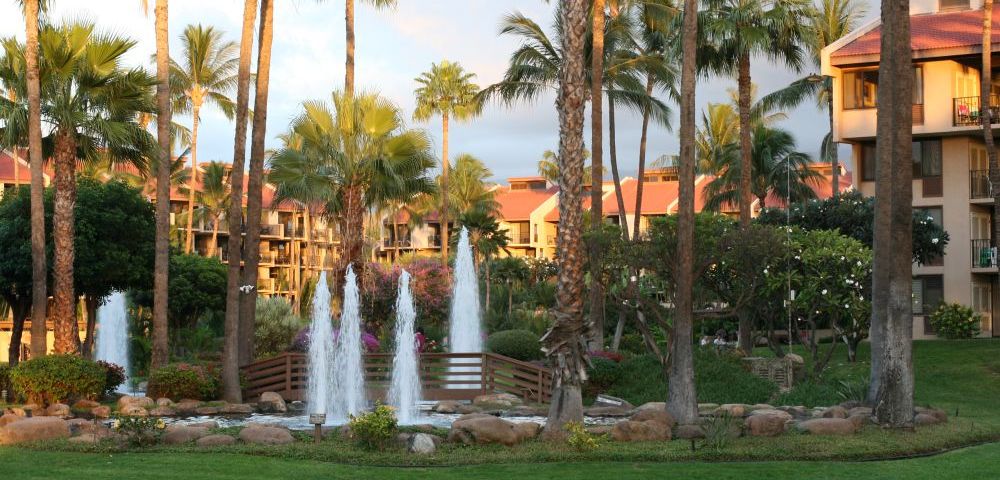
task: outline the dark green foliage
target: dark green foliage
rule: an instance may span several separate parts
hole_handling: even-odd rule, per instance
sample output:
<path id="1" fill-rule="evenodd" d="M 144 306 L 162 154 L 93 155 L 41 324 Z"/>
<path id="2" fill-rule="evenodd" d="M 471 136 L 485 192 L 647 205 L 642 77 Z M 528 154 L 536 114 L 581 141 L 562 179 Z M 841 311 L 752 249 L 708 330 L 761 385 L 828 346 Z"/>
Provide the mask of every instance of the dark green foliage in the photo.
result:
<path id="1" fill-rule="evenodd" d="M 822 201 L 815 200 L 792 205 L 790 215 L 790 224 L 809 230 L 836 230 L 842 234 L 856 239 L 869 247 L 873 245 L 874 225 L 874 197 L 866 197 L 857 191 L 850 191 Z M 948 233 L 922 213 L 915 209 L 913 215 L 913 258 L 915 262 L 927 263 L 944 255 L 949 239 Z M 787 211 L 780 209 L 765 209 L 756 220 L 759 223 L 782 226 L 786 224 Z"/>
<path id="2" fill-rule="evenodd" d="M 277 297 L 258 298 L 256 308 L 256 321 L 254 333 L 254 351 L 257 358 L 268 358 L 286 350 L 293 340 L 298 332 L 307 323 L 293 313 L 291 305 L 286 299 Z"/>
<path id="3" fill-rule="evenodd" d="M 956 303 L 947 303 L 942 305 L 931 315 L 930 322 L 937 335 L 947 339 L 970 339 L 979 333 L 981 328 L 981 317 L 969 307 Z"/>
<path id="4" fill-rule="evenodd" d="M 751 404 L 767 402 L 777 390 L 777 385 L 753 375 L 744 369 L 739 358 L 734 356 L 717 354 L 712 351 L 699 349 L 695 353 L 695 380 L 699 402 L 708 403 L 744 403 Z M 607 391 L 595 393 L 605 393 L 623 398 L 637 405 L 642 403 L 654 401 L 665 401 L 667 392 L 666 378 L 660 362 L 651 355 L 641 355 L 624 360 L 615 368 L 605 364 L 600 368 L 608 370 L 599 374 L 606 383 L 606 376 L 617 375 L 614 381 Z"/>
<path id="5" fill-rule="evenodd" d="M 794 385 L 791 390 L 778 396 L 774 404 L 779 405 L 802 406 L 809 408 L 820 406 L 829 406 L 840 402 L 841 397 L 836 386 L 820 380 L 808 380 L 808 381 Z"/>
<path id="6" fill-rule="evenodd" d="M 391 408 L 385 405 L 377 405 L 374 410 L 355 416 L 350 417 L 349 425 L 351 432 L 360 447 L 371 450 L 385 450 L 396 437 L 398 430 L 397 420 Z"/>
<path id="7" fill-rule="evenodd" d="M 538 360 L 542 357 L 541 346 L 538 335 L 530 331 L 524 330 L 508 330 L 494 333 L 489 336 L 486 343 L 488 351 L 516 359 L 524 361 Z"/>
<path id="8" fill-rule="evenodd" d="M 126 373 L 123 366 L 101 360 L 96 361 L 105 371 L 105 379 L 103 393 L 106 397 L 112 394 L 126 381 Z"/>
<path id="9" fill-rule="evenodd" d="M 12 387 L 30 402 L 45 406 L 54 403 L 68 403 L 79 398 L 95 399 L 103 392 L 107 375 L 105 369 L 97 363 L 75 355 L 50 355 L 35 358 L 20 363 L 11 372 Z"/>
<path id="10" fill-rule="evenodd" d="M 583 386 L 584 392 L 584 396 L 590 398 L 602 393 L 608 392 L 619 380 L 621 376 L 621 369 L 620 364 L 606 358 L 591 356 L 591 364 L 588 370 L 588 380 Z"/>
<path id="11" fill-rule="evenodd" d="M 196 327 L 199 319 L 206 314 L 224 311 L 227 279 L 227 269 L 218 259 L 199 256 L 178 254 L 170 257 L 169 300 L 169 308 L 170 330 Z M 147 290 L 136 293 L 135 300 L 138 304 L 148 307 L 152 306 L 152 291 Z"/>
<path id="12" fill-rule="evenodd" d="M 148 396 L 155 398 L 165 397 L 176 401 L 181 399 L 214 400 L 219 397 L 221 385 L 220 371 L 212 365 L 197 365 L 185 363 L 168 364 L 150 373 L 148 384 Z"/>
<path id="13" fill-rule="evenodd" d="M 0 364 L 0 392 L 6 391 L 8 399 L 0 395 L 0 402 L 8 401 L 10 397 L 13 397 L 11 389 L 12 388 L 10 376 L 11 372 L 11 368 L 9 364 L 5 363 Z"/>

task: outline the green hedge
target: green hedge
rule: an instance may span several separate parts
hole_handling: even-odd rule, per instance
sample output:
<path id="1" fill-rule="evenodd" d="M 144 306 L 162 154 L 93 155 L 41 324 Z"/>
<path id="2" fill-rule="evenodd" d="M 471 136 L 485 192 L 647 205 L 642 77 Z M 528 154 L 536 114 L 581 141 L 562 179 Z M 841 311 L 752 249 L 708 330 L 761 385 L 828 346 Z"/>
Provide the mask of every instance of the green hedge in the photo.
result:
<path id="1" fill-rule="evenodd" d="M 20 363 L 10 373 L 13 388 L 30 402 L 42 405 L 49 405 L 53 403 L 69 403 L 80 398 L 97 399 L 103 392 L 107 374 L 105 368 L 96 363 L 78 356 L 68 355 L 49 355 L 28 360 Z"/>
<path id="2" fill-rule="evenodd" d="M 519 360 L 526 361 L 542 359 L 541 345 L 539 341 L 539 337 L 531 331 L 523 330 L 507 330 L 494 333 L 488 337 L 486 344 L 488 351 Z"/>
<path id="3" fill-rule="evenodd" d="M 220 396 L 222 383 L 220 373 L 214 365 L 197 365 L 185 363 L 170 364 L 153 371 L 150 375 L 148 381 L 148 396 L 155 398 L 165 397 L 176 401 L 182 399 L 190 399 L 207 401 L 216 399 Z"/>
<path id="4" fill-rule="evenodd" d="M 930 322 L 937 335 L 946 339 L 969 339 L 979 334 L 981 327 L 981 317 L 969 307 L 956 303 L 951 303 L 947 304 L 943 304 L 931 315 Z"/>

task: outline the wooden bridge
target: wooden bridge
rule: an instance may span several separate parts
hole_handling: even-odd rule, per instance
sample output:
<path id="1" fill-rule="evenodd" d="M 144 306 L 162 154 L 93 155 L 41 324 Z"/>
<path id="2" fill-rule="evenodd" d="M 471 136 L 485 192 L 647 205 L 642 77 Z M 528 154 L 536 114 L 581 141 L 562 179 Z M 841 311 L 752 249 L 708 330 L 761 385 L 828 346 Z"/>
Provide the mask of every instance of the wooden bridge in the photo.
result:
<path id="1" fill-rule="evenodd" d="M 547 403 L 551 399 L 552 375 L 550 369 L 492 353 L 420 353 L 419 365 L 423 400 L 471 400 L 479 395 L 495 393 L 511 393 L 531 402 Z M 286 401 L 305 400 L 308 378 L 308 359 L 304 353 L 286 353 L 250 364 L 242 368 L 245 383 L 244 398 L 256 398 L 264 392 L 271 391 L 280 394 Z M 385 400 L 391 379 L 392 355 L 386 353 L 364 354 L 365 385 L 370 399 Z"/>

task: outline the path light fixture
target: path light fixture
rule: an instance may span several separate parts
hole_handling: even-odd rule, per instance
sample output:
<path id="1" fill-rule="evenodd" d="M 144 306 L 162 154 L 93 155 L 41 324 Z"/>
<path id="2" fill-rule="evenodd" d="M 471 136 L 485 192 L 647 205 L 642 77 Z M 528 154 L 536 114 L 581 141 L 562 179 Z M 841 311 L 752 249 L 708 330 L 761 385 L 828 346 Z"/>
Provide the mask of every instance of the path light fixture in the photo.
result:
<path id="1" fill-rule="evenodd" d="M 314 443 L 318 444 L 321 443 L 322 437 L 322 427 L 326 421 L 326 414 L 320 413 L 316 413 L 314 414 L 310 414 L 309 419 L 309 423 L 314 426 Z"/>

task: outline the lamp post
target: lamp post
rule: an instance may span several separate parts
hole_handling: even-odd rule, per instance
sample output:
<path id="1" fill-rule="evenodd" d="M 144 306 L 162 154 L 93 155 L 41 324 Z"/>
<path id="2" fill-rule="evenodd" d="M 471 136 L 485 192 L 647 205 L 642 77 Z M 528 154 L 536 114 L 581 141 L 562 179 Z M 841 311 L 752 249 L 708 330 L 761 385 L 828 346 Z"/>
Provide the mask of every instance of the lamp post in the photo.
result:
<path id="1" fill-rule="evenodd" d="M 314 443 L 318 444 L 321 443 L 322 437 L 322 427 L 326 420 L 326 414 L 319 413 L 309 415 L 309 423 L 314 426 Z"/>

